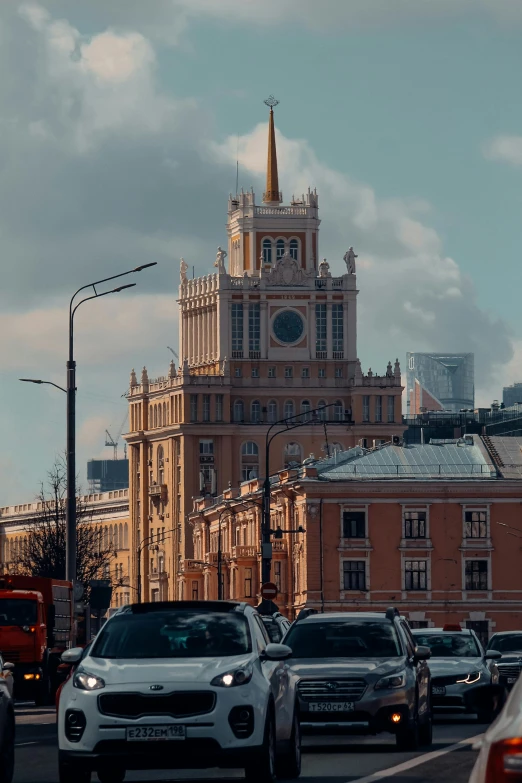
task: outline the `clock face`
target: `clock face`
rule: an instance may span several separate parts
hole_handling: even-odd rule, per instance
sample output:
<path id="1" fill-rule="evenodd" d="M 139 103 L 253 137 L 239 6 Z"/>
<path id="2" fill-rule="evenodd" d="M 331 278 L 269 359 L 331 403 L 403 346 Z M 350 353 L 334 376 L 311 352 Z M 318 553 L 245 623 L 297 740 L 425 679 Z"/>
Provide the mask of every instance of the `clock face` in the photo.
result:
<path id="1" fill-rule="evenodd" d="M 285 310 L 278 313 L 274 319 L 272 327 L 275 336 L 279 342 L 287 344 L 294 344 L 300 340 L 304 331 L 304 322 L 299 313 L 293 310 Z"/>

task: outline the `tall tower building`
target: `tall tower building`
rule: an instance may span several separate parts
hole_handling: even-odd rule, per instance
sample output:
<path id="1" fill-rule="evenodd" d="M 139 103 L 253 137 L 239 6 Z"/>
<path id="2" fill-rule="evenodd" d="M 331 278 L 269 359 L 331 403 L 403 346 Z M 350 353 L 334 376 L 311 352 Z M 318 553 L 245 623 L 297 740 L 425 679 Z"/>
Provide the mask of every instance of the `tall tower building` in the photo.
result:
<path id="1" fill-rule="evenodd" d="M 461 409 L 474 409 L 474 353 L 428 353 L 408 352 L 406 377 L 407 383 L 407 411 L 412 415 L 427 411 L 449 411 L 458 413 Z"/>
<path id="2" fill-rule="evenodd" d="M 383 375 L 363 374 L 357 354 L 357 318 L 356 257 L 352 247 L 344 256 L 347 273 L 334 278 L 326 258 L 319 262 L 319 221 L 318 194 L 311 190 L 285 205 L 279 188 L 273 99 L 269 99 L 267 178 L 262 204 L 257 204 L 253 190 L 228 197 L 227 250 L 218 249 L 213 274 L 189 280 L 187 263 L 181 259 L 179 298 L 179 368 L 172 362 L 167 376 L 151 381 L 144 367 L 140 383 L 132 372 L 129 395 L 131 430 L 128 435 L 130 467 L 130 510 L 133 528 L 133 553 L 142 548 L 140 568 L 144 599 L 197 598 L 197 581 L 190 576 L 206 568 L 210 580 L 216 573 L 194 559 L 192 529 L 187 521 L 196 496 L 216 494 L 263 474 L 266 429 L 277 420 L 299 415 L 300 427 L 276 437 L 270 449 L 271 473 L 314 454 L 316 458 L 357 445 L 372 448 L 402 434 L 400 366 L 389 363 Z M 310 411 L 321 407 L 320 424 L 311 421 Z M 138 566 L 135 555 L 132 579 L 137 584 Z M 249 556 L 256 558 L 255 546 Z"/>

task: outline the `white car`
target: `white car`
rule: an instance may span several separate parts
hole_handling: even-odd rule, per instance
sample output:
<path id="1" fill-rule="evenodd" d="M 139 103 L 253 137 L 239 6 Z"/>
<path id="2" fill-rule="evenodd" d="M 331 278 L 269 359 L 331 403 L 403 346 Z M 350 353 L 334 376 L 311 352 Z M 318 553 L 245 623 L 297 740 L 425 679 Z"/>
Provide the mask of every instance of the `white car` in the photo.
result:
<path id="1" fill-rule="evenodd" d="M 472 772 L 469 783 L 516 783 L 522 779 L 522 678 L 519 678 L 510 693 L 509 697 L 500 714 L 495 721 L 487 730 L 479 744 L 480 752 Z M 501 704 L 505 694 L 504 685 L 491 686 L 491 709 Z"/>
<path id="2" fill-rule="evenodd" d="M 101 783 L 120 783 L 128 770 L 171 769 L 244 768 L 248 782 L 271 783 L 277 775 L 289 779 L 299 777 L 301 762 L 301 738 L 294 679 L 285 661 L 292 653 L 284 644 L 272 644 L 259 614 L 249 605 L 223 601 L 182 601 L 130 605 L 121 609 L 108 620 L 71 678 L 64 685 L 58 705 L 59 783 L 87 783 L 95 769 Z M 62 660 L 72 663 L 80 660 L 83 650 L 75 648 L 64 653 Z"/>

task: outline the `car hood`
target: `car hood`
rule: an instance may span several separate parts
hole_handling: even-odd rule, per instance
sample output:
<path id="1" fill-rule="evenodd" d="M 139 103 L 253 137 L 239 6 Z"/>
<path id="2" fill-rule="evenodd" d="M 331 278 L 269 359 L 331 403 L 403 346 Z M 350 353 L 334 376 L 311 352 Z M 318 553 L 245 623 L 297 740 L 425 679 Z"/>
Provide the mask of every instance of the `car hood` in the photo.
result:
<path id="1" fill-rule="evenodd" d="M 480 657 L 464 657 L 460 658 L 454 657 L 448 658 L 438 657 L 428 659 L 428 664 L 432 675 L 435 676 L 468 673 L 474 671 L 485 669 L 484 660 Z"/>
<path id="2" fill-rule="evenodd" d="M 165 658 L 140 660 L 132 659 L 105 659 L 88 657 L 82 661 L 80 668 L 91 673 L 102 677 L 107 685 L 126 684 L 156 683 L 165 685 L 183 683 L 209 683 L 215 676 L 248 664 L 252 661 L 252 655 L 242 655 L 236 656 L 229 656 L 218 658 Z"/>
<path id="3" fill-rule="evenodd" d="M 288 664 L 294 674 L 301 678 L 309 678 L 326 679 L 349 677 L 362 677 L 369 675 L 383 676 L 389 673 L 393 673 L 405 666 L 405 657 L 398 657 L 390 659 L 379 658 L 371 659 L 330 658 L 326 659 L 306 658 L 299 659 L 295 658 L 289 659 Z"/>
<path id="4" fill-rule="evenodd" d="M 495 661 L 498 665 L 506 664 L 511 663 L 522 663 L 522 651 L 511 651 L 509 652 L 503 653 L 501 658 Z"/>

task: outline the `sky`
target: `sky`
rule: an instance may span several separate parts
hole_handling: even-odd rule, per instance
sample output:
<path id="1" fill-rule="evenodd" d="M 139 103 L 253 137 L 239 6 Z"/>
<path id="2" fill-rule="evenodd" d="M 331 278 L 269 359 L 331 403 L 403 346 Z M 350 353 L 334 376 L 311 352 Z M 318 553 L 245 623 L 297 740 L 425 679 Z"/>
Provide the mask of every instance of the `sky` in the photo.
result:
<path id="1" fill-rule="evenodd" d="M 68 302 L 77 287 L 155 260 L 157 266 L 130 277 L 137 287 L 81 306 L 76 318 L 78 468 L 84 490 L 88 458 L 113 455 L 104 445 L 106 428 L 114 436 L 127 429 L 125 396 L 130 370 L 146 367 L 151 378 L 166 374 L 178 337 L 176 302 L 181 255 L 198 274 L 212 273 L 217 245 L 226 246 L 227 196 L 235 187 L 237 158 L 240 185 L 262 195 L 266 156 L 267 114 L 263 101 L 271 93 L 277 97 L 276 126 L 281 187 L 285 201 L 311 187 L 318 189 L 321 220 L 320 256 L 327 258 L 335 275 L 344 272 L 342 256 L 351 244 L 358 254 L 358 351 L 364 371 L 383 372 L 389 359 L 404 362 L 406 351 L 474 351 L 477 404 L 486 405 L 502 395 L 502 386 L 522 380 L 520 225 L 522 181 L 522 103 L 520 96 L 522 4 L 516 0 L 209 0 L 91 0 L 87 3 L 53 0 L 34 4 L 5 0 L 0 5 L 0 430 L 0 506 L 31 501 L 65 442 L 65 395 L 53 387 L 19 383 L 19 377 L 41 378 L 65 386 Z"/>

